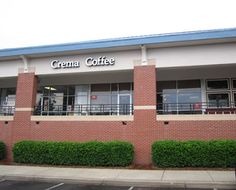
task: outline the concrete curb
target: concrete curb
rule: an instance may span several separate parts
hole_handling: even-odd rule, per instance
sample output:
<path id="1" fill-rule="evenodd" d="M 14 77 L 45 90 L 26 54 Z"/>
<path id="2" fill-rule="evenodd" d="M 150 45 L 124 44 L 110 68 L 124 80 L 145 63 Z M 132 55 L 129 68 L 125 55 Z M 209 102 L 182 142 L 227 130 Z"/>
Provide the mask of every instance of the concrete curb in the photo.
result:
<path id="1" fill-rule="evenodd" d="M 146 187 L 151 187 L 174 188 L 195 188 L 204 189 L 209 188 L 214 189 L 212 188 L 223 189 L 236 189 L 236 183 L 232 182 L 204 182 L 198 181 L 200 182 L 192 181 L 165 181 L 143 180 L 139 180 L 139 181 L 132 179 L 118 180 L 108 179 L 102 178 L 104 179 L 86 178 L 73 178 L 75 179 L 63 177 L 39 176 L 30 176 L 8 175 L 0 175 L 0 178 L 7 180 L 29 181 L 50 182 L 59 182 L 75 184 L 75 183 L 95 185 L 102 185 L 121 186 L 125 186 Z"/>

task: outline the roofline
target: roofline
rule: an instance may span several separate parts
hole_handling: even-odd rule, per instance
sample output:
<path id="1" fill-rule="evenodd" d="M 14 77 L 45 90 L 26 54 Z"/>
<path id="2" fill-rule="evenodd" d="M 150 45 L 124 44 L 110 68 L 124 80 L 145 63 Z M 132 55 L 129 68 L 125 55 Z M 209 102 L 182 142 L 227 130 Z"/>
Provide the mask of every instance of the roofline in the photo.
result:
<path id="1" fill-rule="evenodd" d="M 194 41 L 205 40 L 221 39 L 232 38 L 236 38 L 236 28 L 230 28 L 226 29 L 222 29 L 206 30 L 199 31 L 183 32 L 163 34 L 128 37 L 121 38 L 107 39 L 91 41 L 84 41 L 76 43 L 71 43 L 52 45 L 37 46 L 31 47 L 16 48 L 4 49 L 0 50 L 0 57 L 7 57 L 25 55 L 25 56 L 35 54 L 57 53 L 71 51 L 89 50 L 103 48 L 125 47 L 126 46 L 148 45 L 153 44 L 171 43 L 182 42 Z"/>

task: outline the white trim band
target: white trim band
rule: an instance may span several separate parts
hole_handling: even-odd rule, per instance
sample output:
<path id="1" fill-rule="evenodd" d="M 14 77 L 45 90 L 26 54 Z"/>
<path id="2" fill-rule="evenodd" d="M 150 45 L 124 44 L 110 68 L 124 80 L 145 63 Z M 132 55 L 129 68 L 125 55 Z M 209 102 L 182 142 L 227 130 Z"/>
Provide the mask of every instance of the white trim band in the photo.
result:
<path id="1" fill-rule="evenodd" d="M 33 111 L 35 109 L 33 108 L 15 108 L 15 111 Z"/>
<path id="2" fill-rule="evenodd" d="M 134 106 L 134 110 L 156 110 L 156 105 L 147 105 L 145 106 Z"/>
<path id="3" fill-rule="evenodd" d="M 31 116 L 31 121 L 133 121 L 133 115 L 128 115 L 116 116 L 111 116 L 107 115 L 109 116 Z"/>
<path id="4" fill-rule="evenodd" d="M 14 117 L 12 116 L 0 116 L 0 121 L 13 121 Z"/>
<path id="5" fill-rule="evenodd" d="M 157 115 L 156 118 L 157 121 L 205 121 L 217 121 L 221 120 L 223 121 L 232 120 L 236 120 L 236 114 L 213 114 L 211 115 L 207 114 L 205 115 Z"/>

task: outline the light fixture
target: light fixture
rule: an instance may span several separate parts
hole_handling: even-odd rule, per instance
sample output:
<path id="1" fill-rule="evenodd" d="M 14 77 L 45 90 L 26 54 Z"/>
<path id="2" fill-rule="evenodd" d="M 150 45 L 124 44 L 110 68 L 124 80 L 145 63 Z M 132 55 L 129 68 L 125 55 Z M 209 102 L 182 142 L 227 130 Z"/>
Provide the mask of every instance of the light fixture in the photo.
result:
<path id="1" fill-rule="evenodd" d="M 56 91 L 56 88 L 50 87 L 44 87 L 45 89 L 53 91 Z"/>

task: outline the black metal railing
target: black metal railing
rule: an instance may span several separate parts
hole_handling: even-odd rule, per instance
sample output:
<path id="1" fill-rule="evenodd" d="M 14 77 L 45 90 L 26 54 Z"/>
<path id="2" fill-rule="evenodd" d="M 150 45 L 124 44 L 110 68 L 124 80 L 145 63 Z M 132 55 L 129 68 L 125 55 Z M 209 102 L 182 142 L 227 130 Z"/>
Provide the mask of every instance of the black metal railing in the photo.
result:
<path id="1" fill-rule="evenodd" d="M 34 115 L 132 115 L 133 113 L 133 104 L 82 104 L 78 105 L 70 106 L 62 105 L 58 106 L 53 105 L 45 106 L 36 106 L 34 110 Z"/>
<path id="2" fill-rule="evenodd" d="M 15 107 L 13 106 L 0 106 L 0 116 L 9 116 L 14 115 L 15 109 Z"/>
<path id="3" fill-rule="evenodd" d="M 157 114 L 236 114 L 236 102 L 197 102 L 193 103 L 158 103 L 157 106 Z"/>

